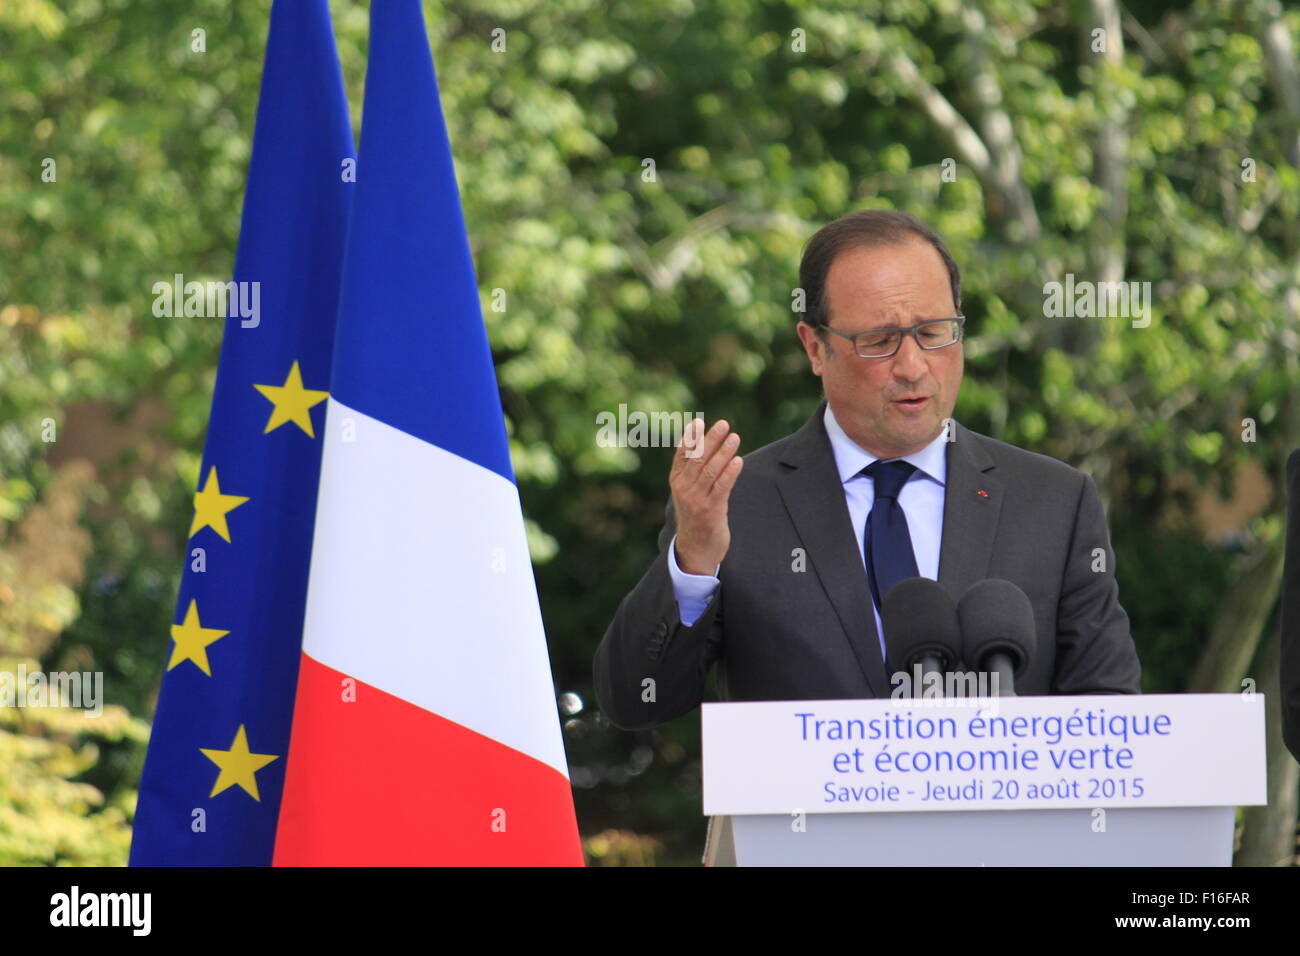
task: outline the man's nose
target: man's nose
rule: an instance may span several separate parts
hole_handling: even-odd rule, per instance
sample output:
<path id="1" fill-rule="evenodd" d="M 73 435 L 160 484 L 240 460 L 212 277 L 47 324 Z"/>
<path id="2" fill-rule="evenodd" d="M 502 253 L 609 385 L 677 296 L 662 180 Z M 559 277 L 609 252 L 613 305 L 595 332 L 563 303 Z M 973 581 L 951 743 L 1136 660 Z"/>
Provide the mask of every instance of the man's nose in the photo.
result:
<path id="1" fill-rule="evenodd" d="M 894 356 L 893 371 L 896 376 L 914 382 L 924 375 L 928 369 L 928 364 L 924 352 L 913 335 L 904 335 L 898 351 Z"/>

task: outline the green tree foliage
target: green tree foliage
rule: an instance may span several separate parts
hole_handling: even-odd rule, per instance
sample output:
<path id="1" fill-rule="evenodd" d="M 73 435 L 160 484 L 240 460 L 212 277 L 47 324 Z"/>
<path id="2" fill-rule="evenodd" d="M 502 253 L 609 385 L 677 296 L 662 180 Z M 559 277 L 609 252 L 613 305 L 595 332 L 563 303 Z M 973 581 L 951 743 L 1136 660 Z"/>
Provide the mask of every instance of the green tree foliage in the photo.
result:
<path id="1" fill-rule="evenodd" d="M 103 706 L 103 700 L 89 701 L 92 683 L 78 684 L 74 701 L 69 687 L 54 693 L 26 675 L 46 673 L 42 665 L 78 612 L 77 594 L 91 538 L 78 524 L 82 492 L 92 473 L 83 462 L 62 468 L 45 488 L 44 500 L 28 509 L 22 520 L 0 539 L 0 828 L 0 865 L 61 864 L 110 865 L 122 862 L 129 846 L 130 788 L 102 789 L 90 781 L 129 750 L 147 740 L 147 725 L 119 705 Z M 69 646 L 63 653 L 63 666 L 51 670 L 93 672 L 96 662 L 81 649 Z"/>

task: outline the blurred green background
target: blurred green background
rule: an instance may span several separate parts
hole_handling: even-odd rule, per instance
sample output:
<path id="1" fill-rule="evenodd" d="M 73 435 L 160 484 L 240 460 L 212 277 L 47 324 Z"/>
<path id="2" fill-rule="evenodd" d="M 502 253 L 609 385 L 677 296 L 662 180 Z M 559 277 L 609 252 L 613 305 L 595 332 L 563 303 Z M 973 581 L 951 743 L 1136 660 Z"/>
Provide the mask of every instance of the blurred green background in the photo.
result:
<path id="1" fill-rule="evenodd" d="M 628 407 L 727 417 L 751 450 L 799 427 L 820 396 L 795 335 L 791 301 L 802 244 L 824 222 L 857 208 L 892 207 L 916 213 L 944 235 L 963 273 L 967 373 L 955 415 L 969 427 L 1086 469 L 1102 488 L 1147 692 L 1259 690 L 1276 695 L 1283 459 L 1300 441 L 1300 11 L 1272 2 L 924 0 L 478 0 L 425 6 L 526 517 L 563 722 L 580 825 L 592 864 L 698 864 L 703 841 L 697 716 L 649 732 L 623 733 L 601 719 L 591 689 L 591 656 L 618 602 L 653 559 L 672 451 L 598 446 L 596 414 Z M 60 708 L 0 708 L 0 864 L 124 864 L 136 787 L 169 638 L 223 323 L 152 316 L 152 282 L 175 273 L 225 281 L 233 266 L 270 0 L 0 0 L 0 669 L 103 670 L 109 707 L 97 721 Z M 1294 862 L 1298 767 L 1282 746 L 1270 712 L 1270 805 L 1241 812 L 1239 864 Z M 1154 304 L 1150 328 L 1121 319 L 1043 318 L 1043 284 L 1069 273 L 1085 279 L 1151 281 Z M 368 5 L 331 2 L 355 128 L 360 126 Z M 507 311 L 489 309 L 492 289 L 507 290 Z M 206 31 L 206 52 L 191 51 L 193 29 Z"/>

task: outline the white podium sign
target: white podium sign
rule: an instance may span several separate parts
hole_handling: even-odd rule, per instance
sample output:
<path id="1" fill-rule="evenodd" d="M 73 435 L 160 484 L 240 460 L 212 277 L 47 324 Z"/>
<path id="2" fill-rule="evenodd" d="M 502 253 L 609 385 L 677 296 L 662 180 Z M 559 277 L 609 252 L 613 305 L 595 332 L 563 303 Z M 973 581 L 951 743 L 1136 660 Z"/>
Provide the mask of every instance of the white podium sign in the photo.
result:
<path id="1" fill-rule="evenodd" d="M 1144 808 L 1241 806 L 1266 804 L 1264 701 L 1263 695 L 1203 694 L 1195 695 L 1097 695 L 1066 697 L 822 700 L 703 704 L 703 813 L 710 815 L 768 815 L 940 811 L 968 811 L 1126 807 Z"/>

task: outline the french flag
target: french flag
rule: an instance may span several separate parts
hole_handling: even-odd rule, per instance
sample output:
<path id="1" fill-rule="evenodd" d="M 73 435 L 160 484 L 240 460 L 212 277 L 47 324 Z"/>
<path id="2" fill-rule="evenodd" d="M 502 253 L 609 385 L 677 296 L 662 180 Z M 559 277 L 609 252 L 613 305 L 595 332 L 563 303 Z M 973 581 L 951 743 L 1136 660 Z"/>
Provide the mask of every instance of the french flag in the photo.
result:
<path id="1" fill-rule="evenodd" d="M 356 182 L 343 265 L 296 693 L 274 849 L 274 865 L 582 865 L 582 856 L 545 641 L 522 517 L 420 0 L 378 0 L 371 5 L 370 49 Z"/>

